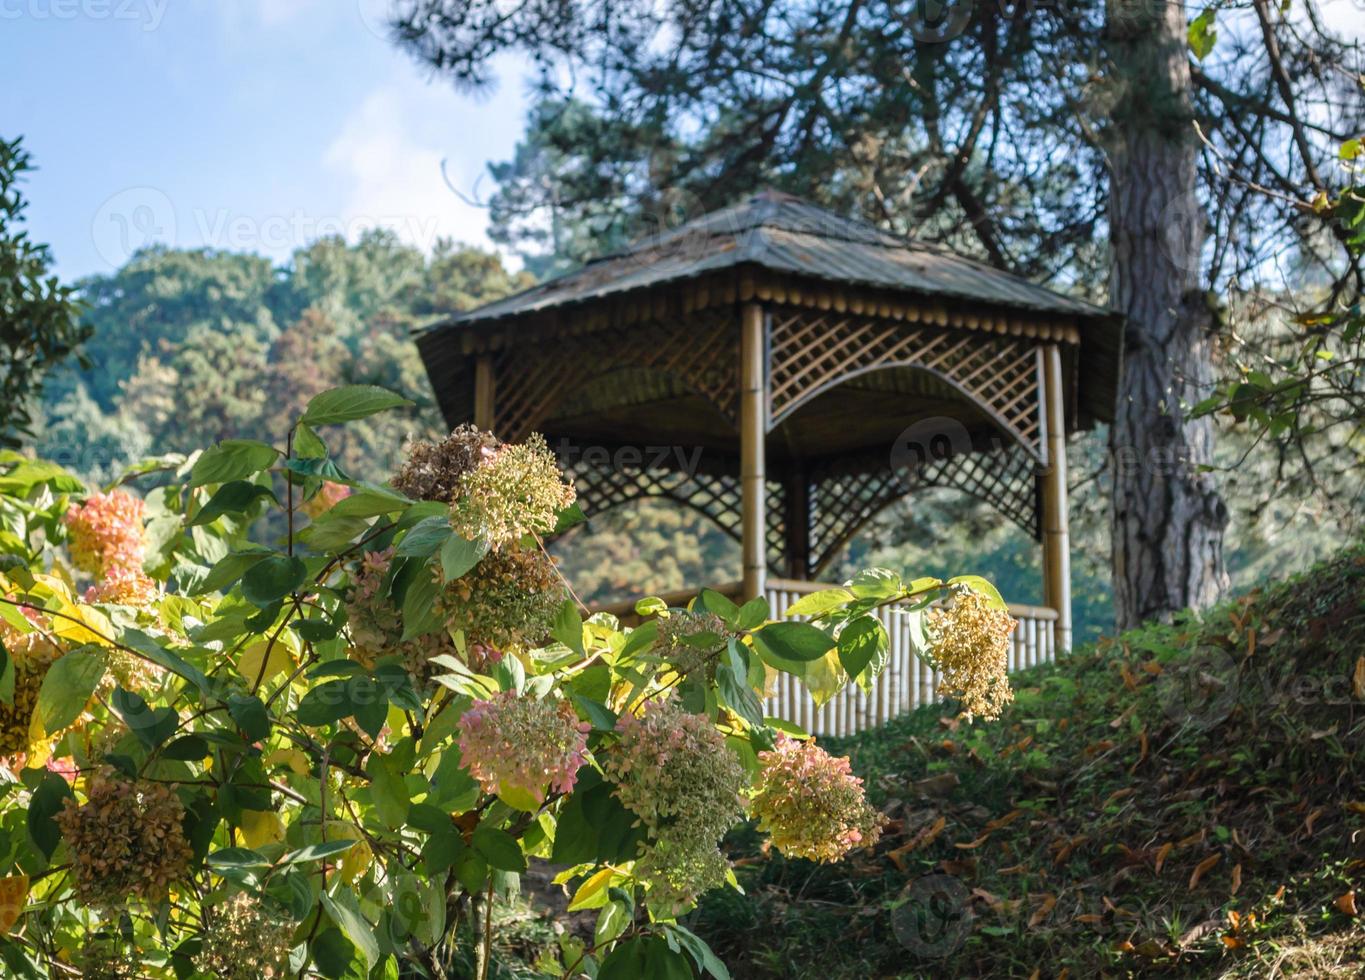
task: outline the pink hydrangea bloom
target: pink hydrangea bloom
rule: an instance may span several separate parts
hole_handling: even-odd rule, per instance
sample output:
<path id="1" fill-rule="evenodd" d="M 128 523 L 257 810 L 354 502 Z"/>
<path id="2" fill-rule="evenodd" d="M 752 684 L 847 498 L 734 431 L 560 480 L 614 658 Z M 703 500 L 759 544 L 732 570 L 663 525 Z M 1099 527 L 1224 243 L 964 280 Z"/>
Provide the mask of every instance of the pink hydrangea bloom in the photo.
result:
<path id="1" fill-rule="evenodd" d="M 349 496 L 352 492 L 350 486 L 330 481 L 324 481 L 318 491 L 310 498 L 301 504 L 299 509 L 311 519 L 315 519 L 339 502 Z"/>
<path id="2" fill-rule="evenodd" d="M 826 862 L 837 861 L 856 846 L 870 846 L 878 839 L 883 818 L 866 800 L 861 779 L 852 774 L 848 758 L 831 756 L 812 741 L 800 742 L 780 733 L 774 750 L 758 753 L 762 766 L 751 808 L 760 821 L 760 828 L 770 834 L 774 845 L 785 855 Z"/>
<path id="3" fill-rule="evenodd" d="M 568 794 L 575 784 L 578 771 L 586 760 L 586 739 L 591 726 L 579 721 L 568 701 L 524 697 L 512 691 L 501 691 L 486 700 L 476 700 L 459 720 L 459 745 L 463 762 L 488 793 L 496 793 L 503 785 L 526 792 L 543 803 L 547 790 Z"/>
<path id="4" fill-rule="evenodd" d="M 114 565 L 106 570 L 101 581 L 87 590 L 85 600 L 92 603 L 99 602 L 129 605 L 142 605 L 155 599 L 157 592 L 157 585 L 140 567 Z"/>
<path id="5" fill-rule="evenodd" d="M 144 542 L 143 501 L 122 490 L 115 490 L 109 493 L 96 493 L 89 496 L 83 504 L 72 505 L 65 516 L 72 559 L 77 568 L 97 576 L 103 575 L 113 568 L 141 568 Z"/>

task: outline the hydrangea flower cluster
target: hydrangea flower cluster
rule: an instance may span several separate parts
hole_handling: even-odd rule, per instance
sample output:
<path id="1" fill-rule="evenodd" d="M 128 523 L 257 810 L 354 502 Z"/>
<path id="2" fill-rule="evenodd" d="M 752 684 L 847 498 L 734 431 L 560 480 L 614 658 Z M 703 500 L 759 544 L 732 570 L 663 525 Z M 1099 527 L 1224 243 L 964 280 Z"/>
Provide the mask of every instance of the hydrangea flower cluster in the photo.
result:
<path id="1" fill-rule="evenodd" d="M 713 671 L 720 652 L 731 634 L 719 616 L 706 611 L 678 610 L 658 620 L 658 650 L 663 659 L 672 665 L 679 674 L 687 675 L 699 670 Z M 719 639 L 713 643 L 698 643 L 697 639 L 709 634 Z"/>
<path id="2" fill-rule="evenodd" d="M 985 595 L 970 589 L 962 589 L 956 593 L 946 606 L 930 610 L 925 617 L 932 657 L 941 673 L 938 689 L 943 693 L 958 698 L 967 714 L 979 716 L 985 720 L 995 720 L 1013 699 L 1008 677 L 1009 636 L 1018 624 L 1007 612 L 992 605 Z"/>
<path id="3" fill-rule="evenodd" d="M 32 721 L 42 683 L 50 667 L 65 651 L 43 632 L 21 633 L 0 621 L 0 636 L 14 669 L 14 692 L 9 702 L 0 701 L 0 757 L 9 757 L 29 751 Z"/>
<path id="4" fill-rule="evenodd" d="M 461 496 L 452 504 L 452 526 L 469 539 L 484 538 L 496 548 L 518 540 L 527 534 L 544 535 L 554 530 L 560 512 L 574 502 L 576 494 L 573 486 L 564 480 L 556 458 L 540 435 L 534 434 L 521 444 L 502 444 L 493 452 L 482 457 L 477 466 L 464 476 Z"/>
<path id="5" fill-rule="evenodd" d="M 586 760 L 586 739 L 591 726 L 579 720 L 568 701 L 531 698 L 512 691 L 502 691 L 485 700 L 475 700 L 459 719 L 459 746 L 463 762 L 488 793 L 496 793 L 504 786 L 523 791 L 543 803 L 547 792 L 569 793 L 575 784 L 578 771 Z"/>
<path id="6" fill-rule="evenodd" d="M 552 559 L 540 549 L 507 549 L 488 553 L 470 572 L 447 584 L 437 600 L 438 610 L 450 630 L 463 631 L 468 644 L 497 651 L 535 646 L 549 637 L 555 615 L 566 597 L 566 592 Z"/>
<path id="7" fill-rule="evenodd" d="M 493 435 L 468 424 L 455 428 L 442 442 L 416 441 L 409 448 L 407 458 L 392 481 L 394 488 L 413 500 L 431 500 L 453 505 L 464 493 L 464 479 L 480 464 L 494 455 L 500 442 Z"/>
<path id="8" fill-rule="evenodd" d="M 879 837 L 883 818 L 866 800 L 861 779 L 852 774 L 848 757 L 832 757 L 812 741 L 801 742 L 779 733 L 774 751 L 759 752 L 761 767 L 751 809 L 759 819 L 760 829 L 770 834 L 773 843 L 784 855 L 824 862 L 835 862 L 855 847 L 873 845 Z"/>
<path id="9" fill-rule="evenodd" d="M 365 552 L 352 574 L 352 588 L 346 600 L 347 621 L 351 640 L 351 656 L 371 670 L 383 656 L 397 655 L 402 658 L 405 668 L 418 679 L 425 679 L 431 658 L 439 653 L 455 653 L 454 644 L 446 634 L 438 632 L 404 641 L 400 612 L 387 594 L 386 581 L 394 556 L 394 548 Z"/>
<path id="10" fill-rule="evenodd" d="M 65 516 L 72 560 L 76 567 L 94 576 L 104 576 L 113 568 L 141 568 L 144 540 L 143 501 L 121 489 L 106 493 L 96 493 L 89 496 L 83 504 L 73 505 Z"/>
<path id="11" fill-rule="evenodd" d="M 111 768 L 104 768 L 91 777 L 85 805 L 69 797 L 55 819 L 71 851 L 75 887 L 83 903 L 98 908 L 121 908 L 133 897 L 155 902 L 165 897 L 170 884 L 186 875 L 193 854 L 183 832 L 184 808 L 171 785 L 130 780 Z"/>
<path id="12" fill-rule="evenodd" d="M 140 565 L 115 565 L 107 567 L 101 581 L 87 590 L 85 598 L 88 603 L 107 603 L 138 606 L 150 602 L 156 598 L 158 591 L 155 581 L 145 574 Z"/>
<path id="13" fill-rule="evenodd" d="M 351 491 L 349 486 L 331 481 L 323 481 L 316 493 L 301 504 L 298 509 L 311 519 L 316 519 L 336 504 L 350 495 Z"/>
<path id="14" fill-rule="evenodd" d="M 650 832 L 654 840 L 637 867 L 637 873 L 650 884 L 650 901 L 659 909 L 674 910 L 695 900 L 701 893 L 724 883 L 727 865 L 716 844 L 744 814 L 741 792 L 746 776 L 737 756 L 725 745 L 724 737 L 704 716 L 691 714 L 671 699 L 646 704 L 639 716 L 627 713 L 618 720 L 619 744 L 605 757 L 604 768 L 616 785 L 616 795 Z"/>
<path id="15" fill-rule="evenodd" d="M 195 961 L 197 969 L 221 980 L 269 980 L 286 976 L 294 929 L 281 910 L 271 911 L 259 900 L 243 892 L 212 908 L 213 913 L 203 934 L 202 948 Z"/>

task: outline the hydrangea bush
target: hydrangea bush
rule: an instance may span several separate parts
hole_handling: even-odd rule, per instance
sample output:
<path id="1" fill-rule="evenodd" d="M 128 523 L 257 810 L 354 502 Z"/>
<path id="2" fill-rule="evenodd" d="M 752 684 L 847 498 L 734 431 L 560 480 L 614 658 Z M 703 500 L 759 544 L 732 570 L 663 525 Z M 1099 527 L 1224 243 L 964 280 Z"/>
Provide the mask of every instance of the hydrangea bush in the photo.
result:
<path id="1" fill-rule="evenodd" d="M 514 892 L 531 859 L 555 862 L 574 909 L 600 910 L 591 943 L 568 936 L 538 964 L 549 976 L 613 978 L 728 976 L 704 942 L 676 921 L 706 890 L 735 883 L 719 843 L 736 823 L 754 818 L 781 852 L 827 862 L 875 842 L 882 822 L 848 768 L 791 725 L 763 715 L 761 701 L 780 671 L 800 676 L 820 699 L 849 683 L 870 686 L 888 657 L 878 608 L 896 602 L 971 710 L 990 715 L 1003 703 L 1008 618 L 998 597 L 981 579 L 904 581 L 880 569 L 800 600 L 788 620 L 772 621 L 762 597 L 740 604 L 706 590 L 685 610 L 642 599 L 634 626 L 579 608 L 543 543 L 579 519 L 573 492 L 540 439 L 512 447 L 466 426 L 439 443 L 417 443 L 390 485 L 353 480 L 328 457 L 328 428 L 403 404 L 384 390 L 360 385 L 318 394 L 281 447 L 232 439 L 191 455 L 150 459 L 113 487 L 92 491 L 58 467 L 13 453 L 0 454 L 0 971 L 14 977 L 448 977 L 466 959 L 487 974 L 495 902 Z"/>

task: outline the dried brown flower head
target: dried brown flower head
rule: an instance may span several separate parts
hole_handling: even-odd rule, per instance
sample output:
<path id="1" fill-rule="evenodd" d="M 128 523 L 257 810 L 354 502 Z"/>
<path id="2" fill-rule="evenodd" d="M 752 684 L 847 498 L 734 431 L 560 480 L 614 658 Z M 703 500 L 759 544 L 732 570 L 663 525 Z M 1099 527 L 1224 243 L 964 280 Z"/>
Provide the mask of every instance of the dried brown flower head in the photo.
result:
<path id="1" fill-rule="evenodd" d="M 30 744 L 30 729 L 41 685 L 52 663 L 65 651 L 42 633 L 20 634 L 16 631 L 8 630 L 1 636 L 14 666 L 14 692 L 10 703 L 0 702 L 0 756 L 8 756 L 27 751 Z"/>
<path id="2" fill-rule="evenodd" d="M 417 500 L 432 500 L 450 504 L 462 496 L 465 478 L 498 448 L 498 440 L 490 433 L 481 431 L 470 424 L 458 426 L 441 442 L 417 441 L 410 446 L 407 458 L 392 481 L 394 487 L 409 498 Z"/>
<path id="3" fill-rule="evenodd" d="M 82 805 L 70 798 L 55 819 L 71 851 L 76 892 L 86 905 L 107 909 L 121 907 L 134 897 L 156 902 L 165 896 L 171 883 L 184 877 L 193 854 L 183 832 L 184 807 L 170 785 L 130 779 L 108 767 L 91 777 L 87 802 Z"/>
<path id="4" fill-rule="evenodd" d="M 993 605 L 987 597 L 971 589 L 962 589 L 955 594 L 945 607 L 929 610 L 926 619 L 932 656 L 941 673 L 939 692 L 958 698 L 967 713 L 990 721 L 999 717 L 1003 708 L 1014 699 L 1007 674 L 1009 638 L 1017 623 L 1008 612 Z"/>

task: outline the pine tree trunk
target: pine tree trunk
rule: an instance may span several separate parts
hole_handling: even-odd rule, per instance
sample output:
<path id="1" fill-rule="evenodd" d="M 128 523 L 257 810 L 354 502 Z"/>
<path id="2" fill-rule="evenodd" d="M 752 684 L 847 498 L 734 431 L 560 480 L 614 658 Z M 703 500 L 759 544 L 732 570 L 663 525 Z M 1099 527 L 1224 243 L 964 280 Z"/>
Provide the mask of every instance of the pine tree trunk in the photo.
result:
<path id="1" fill-rule="evenodd" d="M 1218 598 L 1227 584 L 1222 541 L 1228 513 L 1211 476 L 1198 468 L 1213 461 L 1212 421 L 1186 419 L 1181 407 L 1206 397 L 1211 387 L 1211 314 L 1202 289 L 1200 255 L 1207 223 L 1195 196 L 1197 151 L 1192 123 L 1184 4 L 1110 1 L 1106 34 L 1115 88 L 1109 217 L 1113 255 L 1110 302 L 1126 315 L 1125 360 L 1115 424 L 1111 432 L 1114 497 L 1112 515 L 1114 588 L 1117 626 L 1125 630 L 1149 618 L 1164 618 L 1185 607 L 1204 607 Z"/>

